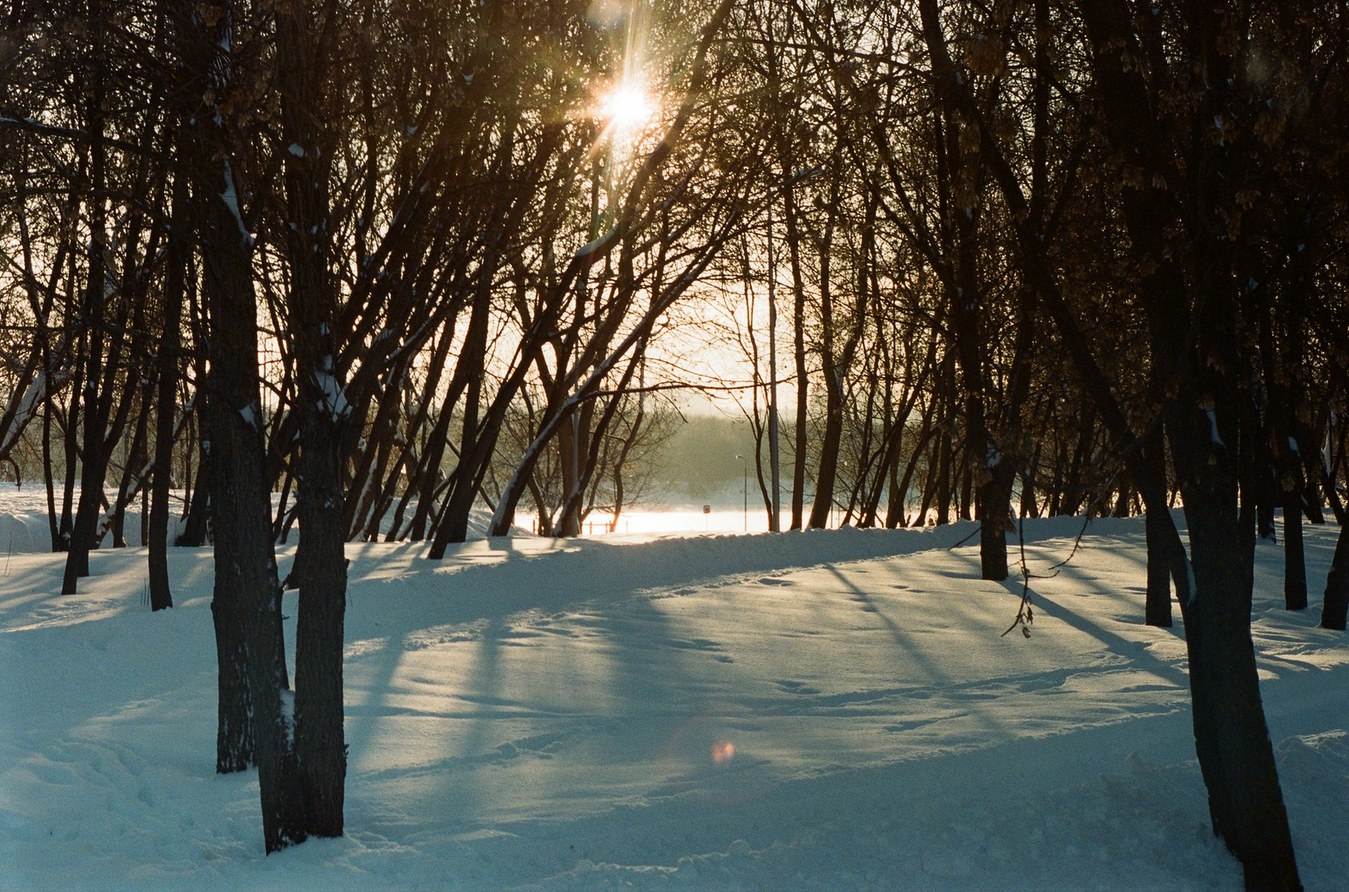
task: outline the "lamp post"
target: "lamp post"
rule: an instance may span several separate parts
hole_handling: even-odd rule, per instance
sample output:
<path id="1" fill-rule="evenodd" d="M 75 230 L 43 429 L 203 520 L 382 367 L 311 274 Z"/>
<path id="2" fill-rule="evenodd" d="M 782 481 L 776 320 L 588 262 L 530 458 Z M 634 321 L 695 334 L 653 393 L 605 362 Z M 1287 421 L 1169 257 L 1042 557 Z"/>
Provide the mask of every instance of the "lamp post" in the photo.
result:
<path id="1" fill-rule="evenodd" d="M 742 461 L 742 482 L 743 504 L 743 519 L 744 531 L 747 532 L 748 528 L 748 482 L 747 459 L 742 454 L 738 454 L 734 457 Z"/>

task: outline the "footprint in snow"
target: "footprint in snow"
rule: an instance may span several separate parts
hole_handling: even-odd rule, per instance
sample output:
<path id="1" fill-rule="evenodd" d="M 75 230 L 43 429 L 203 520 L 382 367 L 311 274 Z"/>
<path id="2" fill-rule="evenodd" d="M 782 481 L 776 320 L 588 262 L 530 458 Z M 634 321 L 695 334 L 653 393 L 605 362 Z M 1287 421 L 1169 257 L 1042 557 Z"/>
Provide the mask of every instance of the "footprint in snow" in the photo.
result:
<path id="1" fill-rule="evenodd" d="M 694 639 L 671 639 L 667 642 L 667 646 L 684 650 L 715 651 L 722 650 L 721 645 L 711 639 L 696 638 Z"/>
<path id="2" fill-rule="evenodd" d="M 818 688 L 812 687 L 803 682 L 791 680 L 777 680 L 774 683 L 778 688 L 787 693 L 809 696 L 821 693 Z"/>

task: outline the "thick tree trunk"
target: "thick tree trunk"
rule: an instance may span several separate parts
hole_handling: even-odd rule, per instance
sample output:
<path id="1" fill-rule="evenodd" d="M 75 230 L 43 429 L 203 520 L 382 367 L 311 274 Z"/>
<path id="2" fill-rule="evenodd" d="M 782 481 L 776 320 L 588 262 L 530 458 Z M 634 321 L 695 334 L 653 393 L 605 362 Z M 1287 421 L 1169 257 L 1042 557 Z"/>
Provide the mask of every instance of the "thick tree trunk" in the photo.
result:
<path id="1" fill-rule="evenodd" d="M 343 643 L 347 567 L 345 556 L 343 445 L 350 410 L 344 391 L 343 371 L 336 366 L 338 295 L 328 267 L 330 252 L 328 177 L 331 149 L 320 137 L 330 122 L 323 120 L 324 106 L 317 82 L 323 61 L 313 51 L 316 35 L 324 30 L 304 0 L 292 0 L 278 7 L 276 59 L 286 142 L 291 146 L 285 158 L 286 211 L 290 224 L 285 239 L 291 274 L 290 315 L 299 399 L 300 440 L 298 509 L 301 536 L 297 552 L 299 603 L 296 637 L 296 692 L 294 702 L 294 751 L 303 807 L 302 839 L 305 833 L 326 837 L 342 836 L 346 755 L 343 721 Z"/>
<path id="2" fill-rule="evenodd" d="M 1171 567 L 1166 552 L 1170 538 L 1178 534 L 1173 525 L 1165 522 L 1171 520 L 1167 508 L 1144 509 L 1147 557 L 1145 608 L 1145 624 L 1160 627 L 1169 627 L 1173 624 L 1170 587 Z"/>
<path id="3" fill-rule="evenodd" d="M 1322 628 L 1341 631 L 1346 631 L 1346 620 L 1349 615 L 1349 524 L 1342 524 L 1325 590 L 1321 624 Z"/>
<path id="4" fill-rule="evenodd" d="M 255 313 L 247 251 L 222 245 L 239 239 L 207 239 L 207 294 L 211 305 L 213 373 L 208 386 L 216 572 L 213 605 L 217 634 L 221 705 L 219 742 L 242 750 L 218 752 L 217 766 L 239 766 L 251 757 L 258 767 L 266 851 L 270 852 L 305 838 L 295 810 L 299 800 L 293 788 L 290 720 L 283 706 L 285 667 L 281 633 L 280 592 L 270 532 L 270 506 L 263 474 L 263 442 L 254 418 L 259 418 Z M 248 754 L 240 714 L 252 717 L 253 752 Z"/>
<path id="5" fill-rule="evenodd" d="M 210 379 L 204 384 L 207 420 L 215 544 L 215 579 L 212 610 L 216 623 L 221 703 L 218 766 L 233 767 L 248 762 L 247 735 L 238 717 L 251 717 L 253 745 L 251 756 L 257 765 L 265 849 L 270 853 L 305 838 L 293 753 L 293 702 L 287 687 L 278 580 L 272 540 L 259 393 L 256 299 L 252 279 L 252 241 L 241 212 L 243 198 L 232 167 L 231 139 L 222 111 L 203 115 L 196 104 L 204 100 L 227 106 L 232 82 L 230 50 L 234 39 L 233 0 L 212 0 L 208 3 L 165 0 L 178 34 L 179 57 L 192 88 L 210 93 L 177 96 L 188 149 L 185 167 L 190 173 L 202 256 L 209 329 Z"/>
<path id="6" fill-rule="evenodd" d="M 1210 812 L 1214 830 L 1244 864 L 1247 889 L 1299 889 L 1295 860 L 1271 745 L 1261 703 L 1256 662 L 1250 634 L 1251 584 L 1250 559 L 1255 530 L 1240 528 L 1233 493 L 1227 492 L 1236 482 L 1200 478 L 1183 487 L 1194 570 L 1195 590 L 1186 626 L 1196 747 L 1209 795 Z"/>
<path id="7" fill-rule="evenodd" d="M 341 479 L 341 436 L 337 426 L 322 419 L 310 419 L 302 436 L 299 552 L 306 555 L 300 584 L 296 642 L 295 746 L 306 800 L 306 828 L 311 834 L 323 837 L 342 836 L 344 824 L 344 789 L 346 770 L 343 699 L 343 643 L 347 564 L 344 554 L 343 493 Z"/>
<path id="8" fill-rule="evenodd" d="M 1174 356 L 1175 397 L 1165 408 L 1166 427 L 1187 517 L 1193 582 L 1185 622 L 1197 756 L 1207 787 L 1213 829 L 1243 865 L 1247 889 L 1292 890 L 1301 888 L 1276 766 L 1264 716 L 1250 626 L 1256 532 L 1254 510 L 1239 510 L 1242 428 L 1250 423 L 1236 381 L 1240 364 L 1234 355 L 1239 340 L 1237 312 L 1218 281 L 1209 281 L 1206 293 L 1191 298 L 1201 314 L 1198 324 L 1211 340 L 1187 353 L 1178 343 L 1170 343 L 1171 352 L 1154 355 L 1154 364 Z M 1159 309 L 1151 319 L 1157 344 L 1185 329 Z"/>
<path id="9" fill-rule="evenodd" d="M 983 579 L 999 581 L 1007 579 L 1009 574 L 1009 564 L 1006 536 L 1011 516 L 1011 494 L 1016 472 L 1015 468 L 1009 460 L 1001 459 L 990 470 L 991 478 L 982 486 L 979 505 L 981 574 Z"/>
<path id="10" fill-rule="evenodd" d="M 290 720 L 282 700 L 288 701 L 281 633 L 280 592 L 270 532 L 270 507 L 263 475 L 262 435 L 251 419 L 261 414 L 257 397 L 255 312 L 250 279 L 240 277 L 249 266 L 222 269 L 224 262 L 207 260 L 207 292 L 212 312 L 212 377 L 208 385 L 207 410 L 210 416 L 215 562 L 213 609 L 217 634 L 220 700 L 217 766 L 234 771 L 252 759 L 258 767 L 265 847 L 269 853 L 304 838 L 303 826 L 295 812 L 300 800 L 294 788 Z M 247 725 L 251 718 L 253 750 L 248 750 Z M 216 247 L 216 257 L 228 253 Z"/>
<path id="11" fill-rule="evenodd" d="M 218 681 L 217 740 L 216 771 L 223 774 L 246 770 L 252 766 L 255 759 L 253 717 L 246 666 L 248 659 L 243 631 L 243 621 L 236 601 L 227 597 L 214 597 L 211 605 L 217 652 Z"/>

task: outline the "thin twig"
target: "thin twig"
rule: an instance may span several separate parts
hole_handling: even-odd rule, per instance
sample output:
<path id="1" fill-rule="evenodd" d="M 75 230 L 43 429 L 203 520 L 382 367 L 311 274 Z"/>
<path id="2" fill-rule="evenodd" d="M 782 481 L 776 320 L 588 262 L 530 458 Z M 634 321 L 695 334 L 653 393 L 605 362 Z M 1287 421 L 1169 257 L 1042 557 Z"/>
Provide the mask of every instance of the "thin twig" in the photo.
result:
<path id="1" fill-rule="evenodd" d="M 1019 563 L 1022 576 L 1022 593 L 1015 620 L 999 637 L 1004 637 L 1014 629 L 1021 626 L 1024 637 L 1030 638 L 1029 627 L 1033 621 L 1033 610 L 1029 585 L 1029 580 L 1031 576 L 1026 560 L 1024 534 L 1024 517 L 1018 519 L 1017 527 L 1018 531 Z"/>
<path id="2" fill-rule="evenodd" d="M 1032 578 L 1049 579 L 1059 575 L 1059 570 L 1071 561 L 1081 546 L 1082 540 L 1092 517 L 1088 514 L 1083 517 L 1083 522 L 1068 556 L 1058 563 L 1051 565 L 1046 573 L 1033 573 L 1029 568 L 1026 557 L 1024 535 L 1024 517 L 1018 520 L 1019 565 L 1022 576 L 1022 590 L 1021 599 L 1015 620 L 999 637 L 1004 637 L 1014 629 L 1021 626 L 1024 637 L 1030 638 L 1029 626 L 1033 623 L 1033 611 L 1031 593 L 1029 583 Z"/>
<path id="3" fill-rule="evenodd" d="M 979 523 L 971 533 L 946 549 L 949 551 L 961 546 L 972 539 L 976 535 L 980 533 L 982 528 L 982 523 Z"/>

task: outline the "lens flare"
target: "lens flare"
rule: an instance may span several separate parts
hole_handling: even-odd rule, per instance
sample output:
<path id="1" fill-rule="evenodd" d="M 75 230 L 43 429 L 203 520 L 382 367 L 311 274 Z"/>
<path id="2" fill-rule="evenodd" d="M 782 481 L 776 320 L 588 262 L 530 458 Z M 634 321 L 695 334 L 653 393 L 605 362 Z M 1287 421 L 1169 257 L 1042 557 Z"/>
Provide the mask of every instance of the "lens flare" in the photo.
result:
<path id="1" fill-rule="evenodd" d="M 624 82 L 616 85 L 600 98 L 598 105 L 599 115 L 616 134 L 631 136 L 641 129 L 654 117 L 656 110 L 656 103 L 653 96 L 640 84 L 632 82 Z"/>

